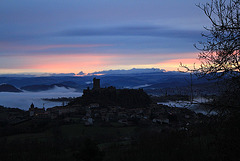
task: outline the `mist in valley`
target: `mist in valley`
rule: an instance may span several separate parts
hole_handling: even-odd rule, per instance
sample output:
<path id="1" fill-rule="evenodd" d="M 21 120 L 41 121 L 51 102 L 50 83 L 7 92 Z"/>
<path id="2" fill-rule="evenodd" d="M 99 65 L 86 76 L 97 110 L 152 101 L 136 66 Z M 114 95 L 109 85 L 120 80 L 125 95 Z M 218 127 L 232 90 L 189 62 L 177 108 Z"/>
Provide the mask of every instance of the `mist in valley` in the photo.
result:
<path id="1" fill-rule="evenodd" d="M 78 92 L 75 91 L 75 89 L 62 87 L 55 87 L 54 89 L 45 91 L 38 92 L 34 92 L 24 91 L 19 93 L 9 92 L 0 92 L 0 105 L 7 107 L 15 108 L 19 108 L 24 110 L 28 110 L 29 106 L 30 108 L 31 103 L 34 103 L 35 107 L 37 107 L 42 108 L 43 106 L 46 108 L 62 105 L 62 102 L 52 102 L 44 100 L 41 99 L 45 98 L 49 98 L 68 97 L 78 97 L 82 96 L 82 93 Z"/>

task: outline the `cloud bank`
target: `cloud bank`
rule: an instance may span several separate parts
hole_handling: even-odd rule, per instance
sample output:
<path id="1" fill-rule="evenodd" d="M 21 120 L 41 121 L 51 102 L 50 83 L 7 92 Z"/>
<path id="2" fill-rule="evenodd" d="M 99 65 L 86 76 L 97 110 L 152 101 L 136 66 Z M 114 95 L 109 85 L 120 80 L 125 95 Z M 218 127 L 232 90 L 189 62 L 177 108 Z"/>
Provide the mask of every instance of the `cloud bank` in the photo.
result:
<path id="1" fill-rule="evenodd" d="M 149 73 L 165 72 L 167 71 L 165 69 L 153 68 L 147 68 L 145 69 L 141 68 L 143 69 L 139 68 L 133 68 L 128 70 L 121 69 L 123 70 L 108 70 L 100 71 L 87 74 L 90 75 L 117 75 L 122 74 L 120 75 L 125 74 L 134 74 Z"/>

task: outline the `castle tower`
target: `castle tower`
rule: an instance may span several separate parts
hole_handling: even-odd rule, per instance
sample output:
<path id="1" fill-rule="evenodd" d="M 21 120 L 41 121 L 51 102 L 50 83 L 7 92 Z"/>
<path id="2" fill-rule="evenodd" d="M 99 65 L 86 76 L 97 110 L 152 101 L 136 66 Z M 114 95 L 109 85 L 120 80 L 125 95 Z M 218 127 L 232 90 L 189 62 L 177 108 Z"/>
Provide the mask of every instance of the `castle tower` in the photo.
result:
<path id="1" fill-rule="evenodd" d="M 33 102 L 30 106 L 29 111 L 29 116 L 31 117 L 35 115 L 34 103 L 33 105 Z"/>
<path id="2" fill-rule="evenodd" d="M 94 78 L 93 81 L 93 89 L 100 89 L 100 79 L 98 79 Z"/>
<path id="3" fill-rule="evenodd" d="M 34 104 L 32 103 L 30 106 L 31 110 L 32 109 L 34 108 Z"/>

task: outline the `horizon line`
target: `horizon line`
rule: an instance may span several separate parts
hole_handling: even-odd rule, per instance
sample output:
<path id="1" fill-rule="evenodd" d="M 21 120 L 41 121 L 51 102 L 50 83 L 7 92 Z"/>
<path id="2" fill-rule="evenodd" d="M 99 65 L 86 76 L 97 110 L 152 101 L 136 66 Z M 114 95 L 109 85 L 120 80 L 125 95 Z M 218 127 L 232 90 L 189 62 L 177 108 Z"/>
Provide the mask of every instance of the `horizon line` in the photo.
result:
<path id="1" fill-rule="evenodd" d="M 131 72 L 131 70 L 157 70 L 155 71 L 144 71 L 141 73 L 145 73 L 162 72 L 180 72 L 177 70 L 168 70 L 157 68 L 132 68 L 130 69 L 113 69 L 97 71 L 86 73 L 85 73 L 82 71 L 81 71 L 78 73 L 60 73 L 62 72 L 58 73 L 42 72 L 28 72 L 10 73 L 0 73 L 0 76 L 19 76 L 32 76 L 39 77 L 56 76 L 74 76 L 78 77 L 90 76 L 110 75 L 110 74 L 107 73 L 103 74 L 105 72 L 124 71 L 128 72 L 127 71 Z M 130 73 L 110 73 L 113 74 L 134 74 L 134 72 Z M 137 72 L 140 73 L 142 72 Z"/>

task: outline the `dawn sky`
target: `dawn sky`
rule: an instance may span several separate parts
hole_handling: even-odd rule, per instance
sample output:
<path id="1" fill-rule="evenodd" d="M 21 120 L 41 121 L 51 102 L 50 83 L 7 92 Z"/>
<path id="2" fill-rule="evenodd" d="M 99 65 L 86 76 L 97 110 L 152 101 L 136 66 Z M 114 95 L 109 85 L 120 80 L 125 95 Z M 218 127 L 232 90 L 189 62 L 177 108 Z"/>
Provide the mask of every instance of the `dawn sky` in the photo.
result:
<path id="1" fill-rule="evenodd" d="M 203 26 L 210 26 L 209 22 L 207 18 L 200 9 L 195 6 L 195 4 L 207 2 L 207 0 L 100 0 L 2 0 L 0 3 L 0 73 L 23 73 L 27 72 L 56 73 L 77 73 L 81 71 L 86 73 L 103 70 L 116 69 L 145 68 L 159 68 L 169 70 L 177 70 L 180 61 L 186 64 L 193 64 L 196 60 L 198 51 L 192 45 L 201 40 L 201 33 L 204 32 Z"/>

